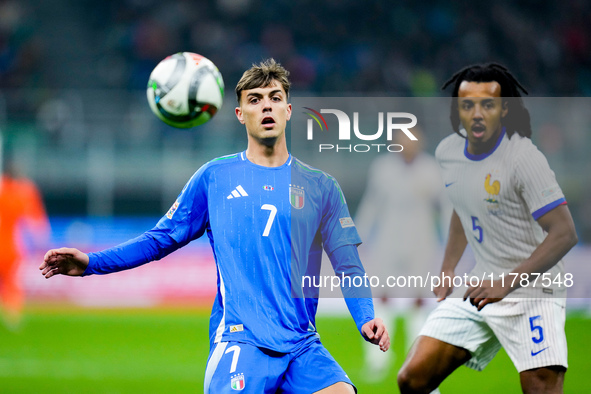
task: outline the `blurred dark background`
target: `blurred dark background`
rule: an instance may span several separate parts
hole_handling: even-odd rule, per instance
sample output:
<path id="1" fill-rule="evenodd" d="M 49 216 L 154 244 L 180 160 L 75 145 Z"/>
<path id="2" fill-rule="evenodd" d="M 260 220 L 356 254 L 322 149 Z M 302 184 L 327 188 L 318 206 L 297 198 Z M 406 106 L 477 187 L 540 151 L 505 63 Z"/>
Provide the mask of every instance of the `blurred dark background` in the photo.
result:
<path id="1" fill-rule="evenodd" d="M 296 88 L 320 94 L 345 91 L 420 96 L 439 95 L 438 86 L 453 72 L 469 63 L 494 60 L 506 64 L 536 96 L 585 96 L 591 94 L 591 5 L 585 1 L 546 1 L 446 2 L 429 0 L 418 2 L 331 0 L 322 2 L 302 1 L 219 0 L 215 1 L 91 0 L 5 0 L 0 3 L 0 83 L 2 88 L 44 87 L 49 88 L 144 89 L 149 73 L 157 62 L 174 52 L 191 49 L 204 53 L 222 69 L 229 87 L 233 87 L 243 71 L 254 61 L 271 56 L 276 57 L 291 71 Z"/>

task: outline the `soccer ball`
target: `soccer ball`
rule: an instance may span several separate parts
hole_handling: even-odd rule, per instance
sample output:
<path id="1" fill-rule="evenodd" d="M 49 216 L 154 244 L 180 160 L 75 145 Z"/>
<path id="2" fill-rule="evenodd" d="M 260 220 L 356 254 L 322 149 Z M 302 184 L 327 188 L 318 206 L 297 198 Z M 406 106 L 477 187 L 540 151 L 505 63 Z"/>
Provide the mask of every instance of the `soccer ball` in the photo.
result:
<path id="1" fill-rule="evenodd" d="M 156 116 L 169 125 L 179 128 L 189 128 L 203 124 L 210 120 L 221 107 L 224 95 L 224 85 L 222 76 L 215 64 L 208 59 L 198 54 L 187 52 L 182 52 L 167 57 L 158 64 L 152 72 L 149 79 L 147 89 L 147 97 L 151 110 Z"/>

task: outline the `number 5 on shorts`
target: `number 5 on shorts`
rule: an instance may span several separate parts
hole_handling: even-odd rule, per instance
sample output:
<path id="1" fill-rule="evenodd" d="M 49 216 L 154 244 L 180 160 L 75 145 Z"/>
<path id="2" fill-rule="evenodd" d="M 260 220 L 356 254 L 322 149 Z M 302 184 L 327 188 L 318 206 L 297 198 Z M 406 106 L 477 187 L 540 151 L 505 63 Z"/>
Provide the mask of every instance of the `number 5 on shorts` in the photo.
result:
<path id="1" fill-rule="evenodd" d="M 537 344 L 543 341 L 544 340 L 543 329 L 540 325 L 534 325 L 535 320 L 540 319 L 541 319 L 541 315 L 536 315 L 538 316 L 533 316 L 529 318 L 531 331 L 533 332 L 536 331 L 538 332 L 538 336 L 533 336 L 532 338 L 533 342 Z"/>

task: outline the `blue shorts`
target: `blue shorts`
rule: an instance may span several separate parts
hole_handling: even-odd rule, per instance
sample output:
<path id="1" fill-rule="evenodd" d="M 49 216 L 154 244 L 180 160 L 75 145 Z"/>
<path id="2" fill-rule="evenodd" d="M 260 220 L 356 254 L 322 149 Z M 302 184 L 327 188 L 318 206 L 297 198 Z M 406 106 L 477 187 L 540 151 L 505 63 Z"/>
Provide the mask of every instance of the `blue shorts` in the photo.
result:
<path id="1" fill-rule="evenodd" d="M 313 393 L 339 382 L 345 382 L 354 386 L 344 371 L 316 337 L 311 337 L 298 349 L 291 353 L 280 353 L 248 344 L 234 341 L 217 343 L 210 352 L 204 382 L 204 394 L 219 394 L 239 392 L 260 394 L 265 393 Z"/>

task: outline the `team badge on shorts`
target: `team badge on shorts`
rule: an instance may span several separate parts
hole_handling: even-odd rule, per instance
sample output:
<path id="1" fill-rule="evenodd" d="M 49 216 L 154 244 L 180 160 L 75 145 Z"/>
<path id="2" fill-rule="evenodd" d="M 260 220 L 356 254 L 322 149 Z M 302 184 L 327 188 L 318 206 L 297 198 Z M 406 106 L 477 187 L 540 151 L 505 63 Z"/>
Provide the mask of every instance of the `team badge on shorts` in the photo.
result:
<path id="1" fill-rule="evenodd" d="M 231 386 L 232 390 L 242 391 L 245 387 L 245 380 L 244 375 L 245 374 L 242 373 L 235 375 L 234 374 L 231 378 Z"/>
<path id="2" fill-rule="evenodd" d="M 305 193 L 303 188 L 298 186 L 292 185 L 290 185 L 290 202 L 292 206 L 296 209 L 301 209 L 304 207 L 305 197 Z"/>

